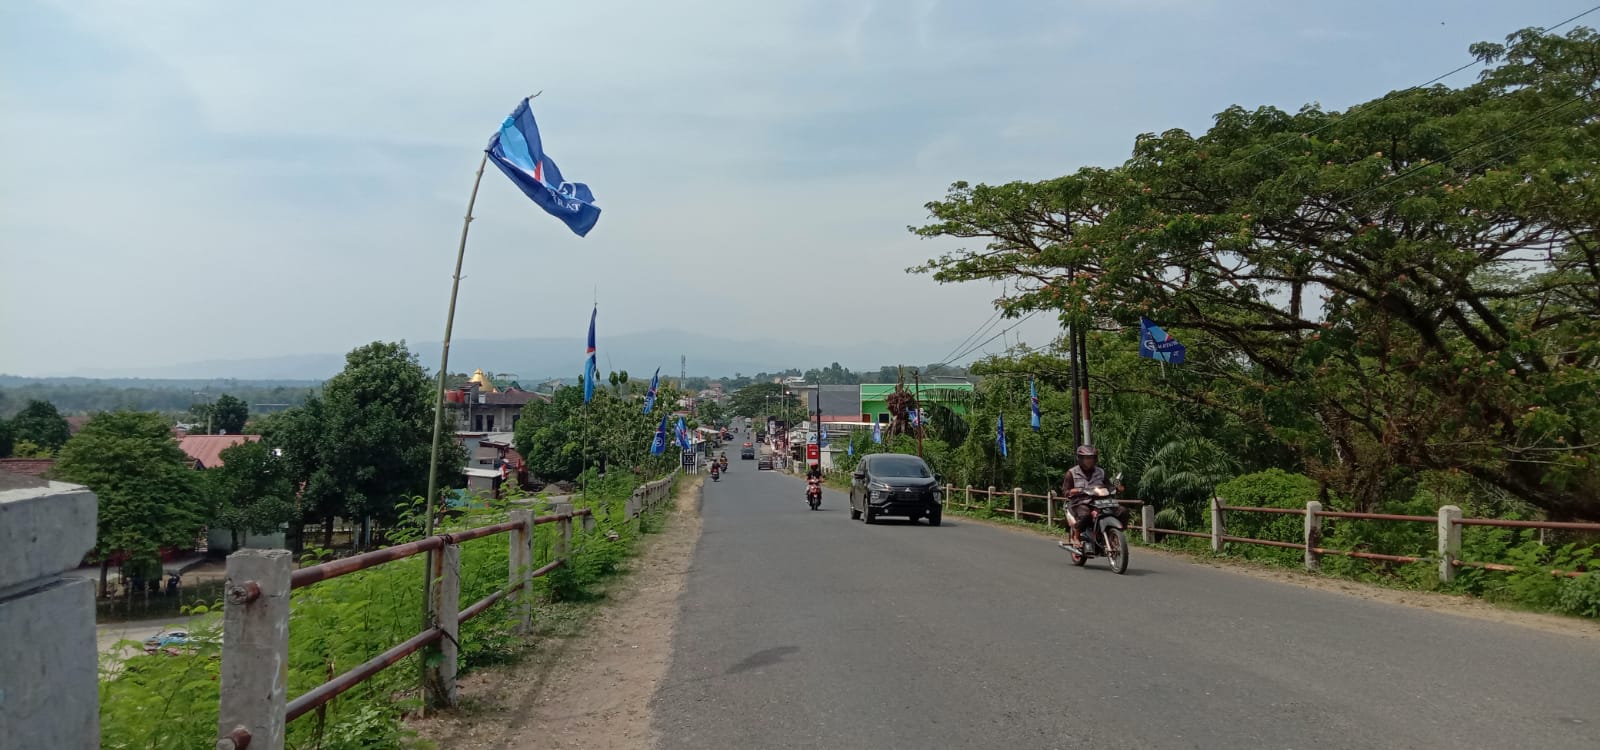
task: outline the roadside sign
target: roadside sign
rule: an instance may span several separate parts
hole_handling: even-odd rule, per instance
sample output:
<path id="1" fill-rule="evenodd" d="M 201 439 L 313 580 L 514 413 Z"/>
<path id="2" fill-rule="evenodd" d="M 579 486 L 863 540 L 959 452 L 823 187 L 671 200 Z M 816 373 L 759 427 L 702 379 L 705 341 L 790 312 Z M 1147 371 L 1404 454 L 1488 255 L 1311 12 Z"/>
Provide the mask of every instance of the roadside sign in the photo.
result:
<path id="1" fill-rule="evenodd" d="M 815 443 L 811 443 L 806 446 L 806 456 L 809 463 L 820 463 L 820 447 Z"/>
<path id="2" fill-rule="evenodd" d="M 686 468 L 692 469 L 696 464 L 696 453 L 691 450 L 682 452 L 682 465 Z"/>

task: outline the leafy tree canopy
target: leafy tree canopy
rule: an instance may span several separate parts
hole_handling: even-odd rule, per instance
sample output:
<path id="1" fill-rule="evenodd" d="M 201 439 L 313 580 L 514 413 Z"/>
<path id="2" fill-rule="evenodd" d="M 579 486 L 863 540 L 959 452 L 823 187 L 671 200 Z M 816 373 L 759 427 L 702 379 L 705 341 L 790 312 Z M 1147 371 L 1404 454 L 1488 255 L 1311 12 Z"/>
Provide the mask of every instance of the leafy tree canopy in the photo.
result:
<path id="1" fill-rule="evenodd" d="M 50 401 L 30 400 L 9 423 L 15 440 L 29 442 L 48 451 L 56 451 L 65 445 L 70 437 L 69 425 Z"/>

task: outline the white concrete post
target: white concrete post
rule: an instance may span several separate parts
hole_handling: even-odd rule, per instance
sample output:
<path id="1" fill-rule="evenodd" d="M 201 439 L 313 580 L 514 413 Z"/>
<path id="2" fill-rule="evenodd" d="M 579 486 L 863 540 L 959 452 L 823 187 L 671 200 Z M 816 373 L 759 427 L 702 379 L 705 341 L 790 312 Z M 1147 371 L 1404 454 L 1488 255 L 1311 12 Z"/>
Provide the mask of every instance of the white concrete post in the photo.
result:
<path id="1" fill-rule="evenodd" d="M 964 509 L 970 509 L 972 506 L 972 486 L 969 484 L 965 486 L 965 496 L 963 504 Z"/>
<path id="2" fill-rule="evenodd" d="M 1449 505 L 1439 508 L 1437 525 L 1438 539 L 1439 575 L 1441 582 L 1451 582 L 1456 574 L 1454 562 L 1459 558 L 1461 543 L 1461 526 L 1457 523 L 1462 517 L 1462 511 L 1458 506 Z"/>
<path id="3" fill-rule="evenodd" d="M 1308 501 L 1304 521 L 1304 534 L 1303 541 L 1305 546 L 1304 563 L 1306 570 L 1310 572 L 1320 572 L 1320 554 L 1316 552 L 1315 548 L 1320 546 L 1320 533 L 1322 504 L 1317 501 Z"/>
<path id="4" fill-rule="evenodd" d="M 986 501 L 985 505 L 986 511 L 993 511 L 993 502 L 996 492 L 996 488 L 992 485 L 988 487 L 986 495 Z"/>
<path id="5" fill-rule="evenodd" d="M 1014 487 L 1012 491 L 1012 510 L 1014 520 L 1020 520 L 1022 508 L 1022 489 L 1019 487 Z"/>
<path id="6" fill-rule="evenodd" d="M 508 576 L 508 585 L 523 584 L 514 599 L 518 619 L 517 632 L 524 634 L 530 632 L 532 627 L 532 561 L 533 515 L 529 509 L 510 510 L 509 520 L 522 525 L 508 535 L 510 558 Z"/>
<path id="7" fill-rule="evenodd" d="M 1154 530 L 1156 523 L 1155 519 L 1156 511 L 1153 506 L 1146 504 L 1141 507 L 1141 533 L 1142 541 L 1146 544 L 1153 544 L 1155 540 Z"/>
<path id="8" fill-rule="evenodd" d="M 220 668 L 220 692 L 217 749 L 226 750 L 236 747 L 238 730 L 248 732 L 249 746 L 258 750 L 281 750 L 285 747 L 286 722 L 288 642 L 292 556 L 288 550 L 243 549 L 228 556 L 226 565 L 223 644 Z"/>
<path id="9" fill-rule="evenodd" d="M 95 606 L 97 580 L 67 576 L 96 542 L 97 498 L 85 487 L 0 472 L 0 587 L 0 745 L 9 748 L 96 748 L 100 746 Z"/>
<path id="10" fill-rule="evenodd" d="M 427 676 L 425 681 L 429 705 L 436 707 L 454 707 L 457 702 L 456 676 L 458 669 L 458 661 L 460 569 L 460 551 L 458 545 L 446 543 L 432 558 L 435 565 L 432 593 L 435 623 L 444 633 L 437 646 L 441 658 L 436 663 L 426 666 Z"/>
<path id="11" fill-rule="evenodd" d="M 1211 547 L 1213 552 L 1219 553 L 1223 550 L 1224 522 L 1222 506 L 1224 501 L 1220 498 L 1214 496 L 1211 500 Z"/>
<path id="12" fill-rule="evenodd" d="M 571 502 L 565 501 L 559 501 L 552 504 L 551 509 L 554 514 L 561 517 L 557 523 L 559 532 L 558 538 L 556 542 L 555 557 L 566 561 L 571 550 L 572 526 L 572 518 L 573 506 Z"/>
<path id="13" fill-rule="evenodd" d="M 1054 526 L 1054 510 L 1056 501 L 1056 497 L 1053 490 L 1047 491 L 1046 500 L 1045 525 L 1049 528 Z"/>

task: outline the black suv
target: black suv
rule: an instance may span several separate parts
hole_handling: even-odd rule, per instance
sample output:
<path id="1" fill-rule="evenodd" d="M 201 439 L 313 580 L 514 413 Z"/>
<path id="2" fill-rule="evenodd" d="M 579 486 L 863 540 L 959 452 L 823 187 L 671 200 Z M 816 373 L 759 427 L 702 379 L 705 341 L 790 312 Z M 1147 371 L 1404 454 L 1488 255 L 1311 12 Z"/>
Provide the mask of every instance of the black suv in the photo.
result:
<path id="1" fill-rule="evenodd" d="M 941 525 L 942 508 L 938 481 L 925 461 L 917 456 L 884 453 L 865 456 L 854 470 L 850 498 L 850 517 L 872 523 L 880 516 L 906 516 L 913 522 L 926 517 L 933 526 Z"/>

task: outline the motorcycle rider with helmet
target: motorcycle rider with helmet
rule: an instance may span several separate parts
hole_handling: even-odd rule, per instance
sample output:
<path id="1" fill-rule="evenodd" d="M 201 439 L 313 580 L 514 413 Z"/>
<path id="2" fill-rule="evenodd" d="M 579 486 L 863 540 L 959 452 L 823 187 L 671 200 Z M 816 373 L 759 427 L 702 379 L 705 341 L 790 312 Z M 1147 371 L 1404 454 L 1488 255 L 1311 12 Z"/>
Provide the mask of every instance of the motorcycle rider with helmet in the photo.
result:
<path id="1" fill-rule="evenodd" d="M 1087 504 L 1079 502 L 1087 491 L 1094 489 L 1109 488 L 1106 471 L 1098 465 L 1098 450 L 1090 445 L 1081 445 L 1076 450 L 1077 463 L 1064 475 L 1061 486 L 1061 495 L 1067 499 L 1068 512 L 1066 516 L 1070 530 L 1070 547 L 1081 550 L 1081 530 L 1086 526 L 1090 516 L 1090 509 Z"/>

